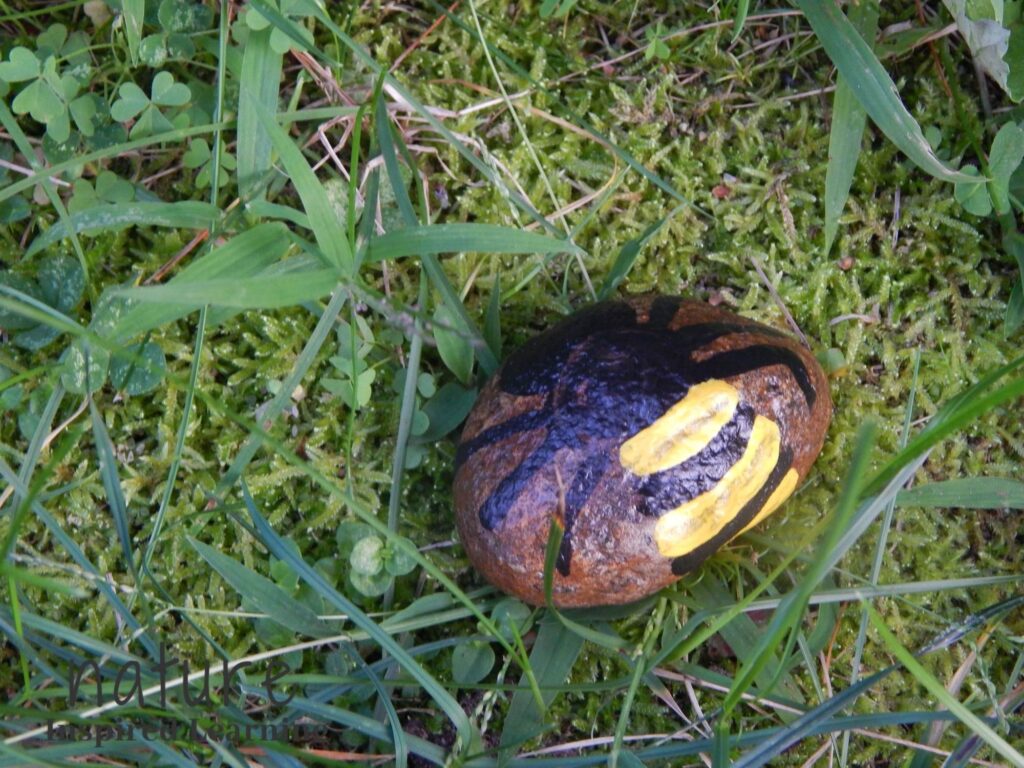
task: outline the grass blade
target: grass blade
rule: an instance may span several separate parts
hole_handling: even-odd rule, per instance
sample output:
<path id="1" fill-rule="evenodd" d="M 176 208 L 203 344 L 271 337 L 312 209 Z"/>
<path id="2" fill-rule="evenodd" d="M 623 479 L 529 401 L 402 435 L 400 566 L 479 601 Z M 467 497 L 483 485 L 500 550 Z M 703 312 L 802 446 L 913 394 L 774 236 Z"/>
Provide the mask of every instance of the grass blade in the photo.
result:
<path id="1" fill-rule="evenodd" d="M 610 650 L 618 650 L 628 647 L 628 643 L 620 637 L 608 634 L 579 623 L 567 617 L 554 606 L 552 598 L 555 567 L 564 533 L 564 529 L 559 518 L 552 517 L 550 525 L 545 558 L 544 581 L 545 600 L 548 610 L 568 629 L 582 638 Z"/>
<path id="2" fill-rule="evenodd" d="M 329 294 L 337 283 L 338 273 L 332 269 L 307 269 L 301 271 L 279 274 L 264 274 L 243 279 L 229 278 L 208 280 L 204 282 L 190 282 L 173 285 L 121 289 L 117 294 L 136 301 L 160 304 L 169 304 L 186 309 L 185 314 L 207 305 L 243 309 L 266 309 L 286 307 L 317 299 Z"/>
<path id="3" fill-rule="evenodd" d="M 254 276 L 280 260 L 289 245 L 289 233 L 281 223 L 264 223 L 236 236 L 219 248 L 214 249 L 188 266 L 165 286 L 177 288 L 185 285 L 206 283 L 222 278 L 244 279 Z M 126 311 L 115 313 L 109 337 L 120 343 L 126 342 L 138 335 L 189 314 L 194 309 L 186 304 L 176 306 L 155 303 L 139 304 L 130 302 Z M 90 326 L 99 326 L 99 320 L 95 317 Z"/>
<path id="4" fill-rule="evenodd" d="M 133 64 L 137 64 L 139 59 L 139 48 L 141 43 L 145 12 L 146 0 L 123 0 L 122 7 L 122 19 L 131 59 Z"/>
<path id="5" fill-rule="evenodd" d="M 1006 478 L 981 477 L 977 478 L 962 478 L 925 484 L 900 492 L 895 500 L 898 505 L 931 508 L 1001 509 L 1005 508 L 1024 509 L 1024 483 Z"/>
<path id="6" fill-rule="evenodd" d="M 100 473 L 106 496 L 107 504 L 114 521 L 127 569 L 135 575 L 135 566 L 126 505 L 117 472 L 117 465 L 112 444 L 102 417 L 94 402 L 89 401 L 93 432 L 100 463 Z"/>
<path id="7" fill-rule="evenodd" d="M 504 226 L 478 223 L 452 223 L 421 226 L 409 226 L 376 237 L 369 246 L 368 261 L 394 260 L 412 255 L 420 256 L 452 252 L 501 253 L 510 254 L 537 254 L 574 253 L 581 252 L 578 246 L 565 240 Z"/>
<path id="8" fill-rule="evenodd" d="M 275 557 L 288 563 L 296 574 L 307 583 L 328 603 L 347 615 L 356 626 L 365 631 L 380 648 L 391 656 L 415 679 L 446 714 L 455 727 L 464 747 L 474 743 L 474 727 L 457 701 L 388 633 L 380 628 L 366 613 L 330 585 L 319 572 L 312 568 L 292 552 L 260 513 L 248 492 L 243 485 L 243 496 L 259 539 Z"/>
<path id="9" fill-rule="evenodd" d="M 530 662 L 545 708 L 539 711 L 533 692 L 521 682 L 512 699 L 502 732 L 500 742 L 502 753 L 508 756 L 512 751 L 542 732 L 544 715 L 557 694 L 557 690 L 563 685 L 583 647 L 583 637 L 569 629 L 553 612 L 549 612 L 541 619 L 530 657 Z"/>
<path id="10" fill-rule="evenodd" d="M 274 582 L 246 567 L 232 558 L 190 536 L 185 536 L 189 543 L 239 594 L 251 600 L 258 610 L 267 614 L 269 618 L 292 631 L 314 637 L 326 637 L 337 633 L 319 619 L 313 610 L 299 602 Z"/>
<path id="11" fill-rule="evenodd" d="M 348 295 L 339 285 L 335 290 L 328 305 L 295 363 L 292 372 L 283 382 L 279 390 L 263 409 L 261 418 L 266 424 L 276 419 L 290 400 L 295 388 L 306 374 L 329 335 Z M 221 493 L 237 481 L 245 467 L 259 449 L 263 442 L 260 435 L 251 434 L 218 484 L 216 492 Z"/>
<path id="12" fill-rule="evenodd" d="M 650 226 L 638 237 L 630 240 L 624 244 L 597 295 L 598 301 L 608 299 L 625 278 L 642 250 L 653 236 L 657 234 L 666 223 L 680 211 L 687 207 L 686 205 L 678 205 L 666 215 Z"/>
<path id="13" fill-rule="evenodd" d="M 911 458 L 919 456 L 953 433 L 963 428 L 989 410 L 1024 394 L 1024 378 L 1013 380 L 985 396 L 984 391 L 1009 374 L 1024 366 L 1023 356 L 989 373 L 973 385 L 947 401 L 931 419 L 926 427 L 912 439 L 884 466 L 878 471 L 865 490 L 867 494 L 877 493 Z"/>
<path id="14" fill-rule="evenodd" d="M 833 715 L 853 705 L 857 698 L 886 677 L 899 669 L 899 665 L 891 665 L 849 686 L 786 726 L 761 737 L 753 748 L 734 763 L 734 768 L 758 768 L 771 762 L 791 747 L 811 735 L 840 731 L 845 732 L 853 729 L 849 724 L 838 725 L 841 721 Z M 962 640 L 967 634 L 997 619 L 1021 603 L 1021 598 L 1012 598 L 974 614 L 934 639 L 919 651 L 919 655 L 948 648 Z M 885 713 L 884 717 L 891 718 L 897 713 Z M 935 713 L 940 720 L 945 713 Z"/>
<path id="15" fill-rule="evenodd" d="M 825 186 L 825 255 L 830 251 L 838 230 L 838 221 L 845 207 L 860 153 L 862 139 L 866 122 L 866 112 L 857 99 L 847 78 L 841 72 L 836 79 L 836 90 L 834 95 Z M 849 16 L 851 24 L 871 48 L 878 25 L 879 6 L 872 0 L 864 0 L 850 7 Z"/>
<path id="16" fill-rule="evenodd" d="M 311 227 L 328 266 L 332 267 L 342 274 L 351 274 L 355 265 L 348 237 L 324 189 L 299 149 L 277 122 L 275 117 L 263 113 L 257 104 L 256 116 L 277 152 L 292 183 L 300 197 Z M 244 90 L 242 99 L 256 99 L 256 95 Z"/>
<path id="17" fill-rule="evenodd" d="M 842 547 L 842 536 L 854 519 L 856 504 L 868 461 L 875 430 L 874 426 L 869 421 L 859 432 L 841 495 L 831 524 L 827 529 L 819 548 L 820 554 L 811 565 L 796 589 L 786 595 L 765 631 L 752 659 L 743 666 L 723 704 L 724 712 L 730 713 L 764 666 L 768 663 L 774 650 L 785 635 L 798 625 L 810 595 L 832 565 L 837 552 L 846 552 Z"/>
<path id="18" fill-rule="evenodd" d="M 240 197 L 247 201 L 262 196 L 262 181 L 271 168 L 271 157 L 272 143 L 270 136 L 260 119 L 260 114 L 276 114 L 278 110 L 279 87 L 282 69 L 282 55 L 275 52 L 269 44 L 273 28 L 269 27 L 262 30 L 251 30 L 243 50 L 238 110 L 237 145 L 237 175 Z"/>
<path id="19" fill-rule="evenodd" d="M 964 182 L 977 181 L 970 176 L 951 168 L 937 157 L 924 136 L 920 126 L 903 104 L 893 82 L 868 45 L 835 3 L 816 0 L 794 0 L 807 19 L 825 50 L 839 71 L 847 80 L 854 95 L 881 131 L 906 155 L 918 166 L 935 177 L 950 182 Z"/>
<path id="20" fill-rule="evenodd" d="M 25 253 L 25 258 L 30 258 L 41 250 L 60 241 L 71 233 L 93 235 L 105 232 L 119 231 L 135 225 L 158 226 L 181 229 L 203 229 L 219 216 L 219 210 L 211 204 L 195 201 L 179 201 L 175 202 L 144 202 L 121 204 L 100 205 L 69 215 L 66 220 L 59 221 L 35 238 Z"/>
<path id="21" fill-rule="evenodd" d="M 734 41 L 738 38 L 742 31 L 749 13 L 750 0 L 738 0 L 736 14 L 734 22 L 732 38 Z"/>
<path id="22" fill-rule="evenodd" d="M 890 651 L 900 662 L 939 703 L 951 712 L 980 739 L 1018 768 L 1024 768 L 1024 756 L 999 735 L 991 727 L 972 712 L 946 690 L 945 686 L 923 667 L 913 654 L 902 645 L 873 607 L 867 605 L 872 625 L 879 634 Z"/>

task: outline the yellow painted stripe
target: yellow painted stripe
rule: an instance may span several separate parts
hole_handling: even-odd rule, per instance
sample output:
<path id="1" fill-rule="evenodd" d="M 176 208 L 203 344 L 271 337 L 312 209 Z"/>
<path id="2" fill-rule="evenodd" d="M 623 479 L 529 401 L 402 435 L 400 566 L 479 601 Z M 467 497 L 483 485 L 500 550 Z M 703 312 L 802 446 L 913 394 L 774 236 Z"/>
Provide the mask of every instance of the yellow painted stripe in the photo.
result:
<path id="1" fill-rule="evenodd" d="M 755 517 L 740 533 L 744 533 L 752 528 L 769 516 L 792 494 L 796 487 L 798 480 L 798 474 L 795 469 L 790 468 L 771 495 L 760 512 Z"/>
<path id="2" fill-rule="evenodd" d="M 776 423 L 764 417 L 756 416 L 747 446 L 742 456 L 726 473 L 720 482 L 710 490 L 661 516 L 656 523 L 654 537 L 661 554 L 667 557 L 676 557 L 688 553 L 709 540 L 726 524 L 735 517 L 766 482 L 777 462 L 780 448 L 780 433 Z"/>
<path id="3" fill-rule="evenodd" d="M 691 387 L 686 396 L 674 405 L 652 424 L 623 443 L 620 449 L 620 461 L 623 467 L 638 475 L 648 475 L 669 469 L 696 455 L 707 446 L 724 425 L 732 419 L 739 402 L 739 394 L 735 387 L 721 380 L 710 380 Z"/>

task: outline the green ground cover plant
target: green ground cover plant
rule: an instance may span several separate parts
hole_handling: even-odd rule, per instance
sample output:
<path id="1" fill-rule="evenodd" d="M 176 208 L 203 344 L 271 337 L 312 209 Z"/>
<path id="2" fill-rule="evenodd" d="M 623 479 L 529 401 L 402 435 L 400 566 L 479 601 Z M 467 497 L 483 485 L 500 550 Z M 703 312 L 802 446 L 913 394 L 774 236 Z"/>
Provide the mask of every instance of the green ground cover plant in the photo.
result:
<path id="1" fill-rule="evenodd" d="M 1024 145 L 1019 2 L 813 3 L 686 2 L 669 6 L 581 2 L 318 3 L 313 0 L 74 0 L 64 3 L 0 2 L 0 767 L 108 761 L 144 765 L 874 765 L 1024 765 L 1024 671 L 1022 370 Z M 536 609 L 494 591 L 471 570 L 452 526 L 453 440 L 480 387 L 509 351 L 590 300 L 652 291 L 686 294 L 804 334 L 830 371 L 835 413 L 824 450 L 808 480 L 777 514 L 671 588 L 630 609 Z M 559 547 L 552 530 L 548 575 Z"/>

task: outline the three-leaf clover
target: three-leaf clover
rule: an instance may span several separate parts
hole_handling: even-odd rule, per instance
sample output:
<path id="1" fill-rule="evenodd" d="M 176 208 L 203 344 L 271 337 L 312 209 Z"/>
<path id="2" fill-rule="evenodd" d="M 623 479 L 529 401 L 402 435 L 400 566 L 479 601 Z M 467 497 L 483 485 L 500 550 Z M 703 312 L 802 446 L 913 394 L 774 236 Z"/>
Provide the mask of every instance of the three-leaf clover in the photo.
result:
<path id="1" fill-rule="evenodd" d="M 79 337 L 73 341 L 62 357 L 61 383 L 67 391 L 79 394 L 95 391 L 102 387 L 108 377 L 115 388 L 130 395 L 144 394 L 155 389 L 166 374 L 166 360 L 162 349 L 154 343 L 148 342 L 115 349 L 112 355 L 109 344 L 94 343 L 89 337 Z M 111 339 L 129 306 L 124 300 L 108 292 L 103 295 L 95 306 L 89 328 L 92 333 L 101 338 Z"/>
<path id="2" fill-rule="evenodd" d="M 201 189 L 208 187 L 211 182 L 213 167 L 212 153 L 209 145 L 205 139 L 198 138 L 191 141 L 188 149 L 183 157 L 183 163 L 186 168 L 199 169 L 195 179 L 196 186 Z M 220 147 L 219 162 L 221 170 L 225 172 L 219 174 L 218 186 L 223 187 L 230 181 L 230 174 L 236 167 L 235 157 L 227 151 L 222 140 Z"/>
<path id="3" fill-rule="evenodd" d="M 356 410 L 367 405 L 372 397 L 372 385 L 376 379 L 376 370 L 367 363 L 367 358 L 374 346 L 374 338 L 372 330 L 362 317 L 356 316 L 356 333 L 353 338 L 353 327 L 347 322 L 339 323 L 338 333 L 338 353 L 330 358 L 336 377 L 323 378 L 322 384 L 325 389 L 338 397 L 352 410 Z"/>
<path id="4" fill-rule="evenodd" d="M 152 67 L 159 67 L 169 59 L 187 59 L 195 54 L 195 46 L 190 38 L 190 34 L 208 29 L 213 19 L 212 11 L 205 5 L 187 0 L 163 0 L 160 4 L 157 16 L 162 29 L 160 33 L 151 34 L 142 39 L 139 48 L 139 55 L 142 62 Z"/>
<path id="5" fill-rule="evenodd" d="M 649 61 L 654 58 L 664 61 L 668 59 L 670 55 L 670 50 L 663 39 L 666 32 L 663 26 L 662 22 L 658 22 L 655 28 L 648 27 L 645 33 L 648 43 L 644 56 L 645 60 Z"/>
<path id="6" fill-rule="evenodd" d="M 103 203 L 117 204 L 131 202 L 135 197 L 135 189 L 131 183 L 108 170 L 103 170 L 96 178 L 94 183 L 84 179 L 76 180 L 72 187 L 73 193 L 68 203 L 69 212 L 76 213 Z"/>
<path id="7" fill-rule="evenodd" d="M 308 0 L 268 0 L 267 5 L 280 13 L 283 17 L 294 20 L 315 14 L 316 6 Z M 270 38 L 270 46 L 276 53 L 281 54 L 287 53 L 292 47 L 304 48 L 274 23 Z M 251 6 L 246 9 L 244 20 L 247 27 L 254 31 L 260 31 L 272 26 L 271 20 Z M 313 44 L 313 37 L 309 30 L 297 23 L 295 27 L 301 37 L 309 44 Z"/>
<path id="8" fill-rule="evenodd" d="M 11 103 L 12 110 L 19 115 L 28 114 L 36 121 L 45 125 L 47 135 L 58 144 L 66 142 L 70 136 L 72 119 L 83 135 L 91 136 L 95 130 L 94 121 L 97 110 L 95 97 L 88 93 L 79 95 L 88 77 L 89 61 L 85 48 L 87 42 L 81 33 L 68 37 L 66 26 L 55 24 L 38 38 L 36 52 L 21 46 L 13 48 L 5 61 L 0 61 L 0 80 L 7 84 L 26 83 Z"/>
<path id="9" fill-rule="evenodd" d="M 175 82 L 170 72 L 160 72 L 154 77 L 149 96 L 135 83 L 129 82 L 122 84 L 119 90 L 119 98 L 111 107 L 111 117 L 118 122 L 125 122 L 137 118 L 130 132 L 130 138 L 137 138 L 172 130 L 174 126 L 159 107 L 179 107 L 187 105 L 191 99 L 191 92 L 186 84 Z"/>

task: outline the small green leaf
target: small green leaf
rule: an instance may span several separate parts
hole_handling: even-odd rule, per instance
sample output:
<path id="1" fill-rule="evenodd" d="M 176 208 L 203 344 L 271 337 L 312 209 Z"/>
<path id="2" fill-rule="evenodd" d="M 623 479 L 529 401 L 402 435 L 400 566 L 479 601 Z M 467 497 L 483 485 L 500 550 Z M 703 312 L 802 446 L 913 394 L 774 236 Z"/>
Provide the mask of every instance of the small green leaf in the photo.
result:
<path id="1" fill-rule="evenodd" d="M 90 94 L 85 94 L 71 101 L 69 105 L 69 109 L 71 116 L 79 130 L 84 136 L 91 137 L 94 133 L 95 129 L 93 121 L 96 115 L 97 109 L 94 97 Z"/>
<path id="2" fill-rule="evenodd" d="M 989 0 L 944 0 L 945 5 L 954 18 L 960 33 L 969 47 L 975 64 L 988 74 L 1015 101 L 1020 102 L 1024 94 L 1016 80 L 1020 78 L 1019 41 L 1015 44 L 1013 31 L 1005 26 L 1004 12 L 1012 5 L 1001 0 L 996 4 Z"/>
<path id="3" fill-rule="evenodd" d="M 203 138 L 197 138 L 190 142 L 189 148 L 183 156 L 182 161 L 185 167 L 192 169 L 198 168 L 211 159 L 211 153 L 209 145 Z"/>
<path id="4" fill-rule="evenodd" d="M 154 390 L 158 387 L 166 374 L 166 359 L 161 348 L 152 342 L 137 344 L 116 353 L 111 358 L 109 375 L 111 383 L 115 388 L 133 396 L 145 394 Z"/>
<path id="5" fill-rule="evenodd" d="M 356 401 L 359 407 L 365 407 L 370 401 L 372 394 L 372 384 L 376 376 L 376 371 L 373 369 L 369 369 L 359 374 L 356 387 Z"/>
<path id="6" fill-rule="evenodd" d="M 250 6 L 246 8 L 244 19 L 245 24 L 253 31 L 260 31 L 270 26 L 270 22 L 256 9 Z"/>
<path id="7" fill-rule="evenodd" d="M 513 598 L 505 598 L 496 605 L 492 611 L 491 618 L 501 634 L 507 641 L 512 642 L 516 636 L 522 637 L 528 630 L 532 613 L 529 607 L 517 599 Z"/>
<path id="8" fill-rule="evenodd" d="M 435 442 L 449 433 L 459 425 L 467 416 L 475 401 L 477 393 L 475 389 L 468 389 L 454 382 L 448 382 L 424 405 L 423 410 L 429 420 L 428 430 L 420 437 L 420 441 L 427 443 Z"/>
<path id="9" fill-rule="evenodd" d="M 341 523 L 336 532 L 336 541 L 339 547 L 338 554 L 341 558 L 346 559 L 350 557 L 356 544 L 363 539 L 375 535 L 373 528 L 362 522 L 349 520 Z"/>
<path id="10" fill-rule="evenodd" d="M 1003 215 L 1010 212 L 1009 191 L 1010 178 L 1024 159 L 1024 129 L 1010 121 L 1001 128 L 993 141 L 989 157 L 989 171 L 991 175 L 989 186 L 993 206 L 997 214 Z"/>
<path id="11" fill-rule="evenodd" d="M 34 53 L 27 48 L 17 47 L 10 52 L 8 61 L 0 62 L 0 79 L 10 83 L 25 81 L 37 77 L 41 70 L 39 60 Z"/>
<path id="12" fill-rule="evenodd" d="M 1005 314 L 1004 325 L 1004 335 L 1008 338 L 1018 330 L 1024 322 L 1024 291 L 1020 277 L 1015 282 L 1010 296 Z"/>
<path id="13" fill-rule="evenodd" d="M 402 576 L 411 572 L 416 567 L 416 561 L 403 547 L 399 546 L 392 541 L 385 546 L 384 561 L 385 568 L 390 575 L 397 576 Z M 413 547 L 415 546 L 407 539 L 403 539 L 408 546 Z"/>
<path id="14" fill-rule="evenodd" d="M 468 385 L 471 381 L 474 355 L 466 334 L 458 332 L 463 328 L 461 322 L 450 312 L 446 306 L 442 305 L 435 310 L 433 332 L 440 357 L 445 364 L 461 382 Z"/>
<path id="15" fill-rule="evenodd" d="M 392 577 L 383 570 L 376 574 L 365 574 L 354 571 L 350 572 L 349 579 L 352 585 L 362 594 L 368 597 L 377 597 L 384 594 L 388 589 L 392 581 Z"/>
<path id="16" fill-rule="evenodd" d="M 436 383 L 433 376 L 427 372 L 420 372 L 417 378 L 417 388 L 421 396 L 425 398 L 429 398 L 434 396 L 436 392 Z"/>
<path id="17" fill-rule="evenodd" d="M 48 121 L 46 127 L 46 135 L 52 139 L 57 144 L 62 144 L 70 139 L 71 127 L 68 111 L 62 107 L 61 111 Z"/>
<path id="18" fill-rule="evenodd" d="M 495 663 L 495 654 L 490 644 L 482 641 L 470 641 L 458 645 L 454 650 L 452 656 L 452 677 L 455 682 L 464 685 L 473 685 L 480 682 L 489 674 Z"/>
<path id="19" fill-rule="evenodd" d="M 47 123 L 65 112 L 65 104 L 49 83 L 40 78 L 31 83 L 19 93 L 12 103 L 12 109 L 17 114 L 29 113 L 35 120 L 41 123 Z"/>
<path id="20" fill-rule="evenodd" d="M 151 89 L 151 101 L 155 104 L 162 106 L 183 106 L 189 103 L 191 99 L 191 92 L 187 85 L 175 82 L 173 77 L 168 71 L 161 71 L 154 78 Z"/>
<path id="21" fill-rule="evenodd" d="M 28 218 L 32 215 L 31 209 L 24 197 L 16 195 L 0 202 L 0 224 L 9 224 L 24 220 Z"/>
<path id="22" fill-rule="evenodd" d="M 830 375 L 837 375 L 849 367 L 841 348 L 831 347 L 816 355 L 817 359 L 824 369 Z"/>
<path id="23" fill-rule="evenodd" d="M 174 126 L 160 111 L 155 105 L 150 104 L 142 113 L 131 129 L 129 138 L 136 139 L 172 130 Z"/>
<path id="24" fill-rule="evenodd" d="M 987 184 L 974 166 L 968 165 L 961 168 L 962 172 L 980 180 L 974 183 L 957 182 L 954 186 L 954 194 L 955 198 L 967 212 L 979 216 L 986 216 L 992 212 L 992 202 Z"/>
<path id="25" fill-rule="evenodd" d="M 163 0 L 160 4 L 158 12 L 158 19 L 161 27 L 168 32 L 199 32 L 208 28 L 212 20 L 212 12 L 204 5 L 186 0 Z"/>
<path id="26" fill-rule="evenodd" d="M 62 384 L 68 391 L 77 394 L 84 394 L 88 391 L 95 392 L 104 384 L 109 364 L 110 356 L 109 352 L 101 347 L 96 346 L 83 339 L 77 339 L 66 352 L 63 362 L 64 371 L 61 377 Z"/>
<path id="27" fill-rule="evenodd" d="M 43 301 L 40 289 L 36 281 L 5 269 L 0 271 L 0 286 L 6 286 L 40 301 Z M 38 324 L 34 319 L 28 318 L 12 310 L 0 307 L 0 328 L 11 330 L 21 330 L 34 327 Z M 0 293 L 0 297 L 11 298 L 7 294 Z"/>
<path id="28" fill-rule="evenodd" d="M 367 536 L 359 540 L 353 548 L 350 558 L 351 566 L 354 572 L 367 575 L 374 575 L 380 573 L 384 568 L 384 544 L 378 536 Z"/>
<path id="29" fill-rule="evenodd" d="M 429 418 L 422 410 L 416 409 L 413 414 L 410 429 L 410 434 L 414 437 L 423 435 L 429 427 Z"/>
<path id="30" fill-rule="evenodd" d="M 169 56 L 167 45 L 167 36 L 163 34 L 151 34 L 142 39 L 139 48 L 139 56 L 142 63 L 153 68 L 157 68 L 161 66 L 168 60 Z"/>
<path id="31" fill-rule="evenodd" d="M 114 102 L 110 110 L 111 118 L 118 122 L 126 122 L 132 119 L 150 104 L 150 100 L 142 90 L 135 83 L 127 82 L 121 85 L 119 89 L 119 99 Z"/>
<path id="32" fill-rule="evenodd" d="M 190 59 L 196 52 L 195 46 L 187 35 L 183 33 L 172 33 L 166 36 L 166 50 L 168 58 L 178 60 L 183 60 Z"/>
<path id="33" fill-rule="evenodd" d="M 58 23 L 49 26 L 44 32 L 37 37 L 37 47 L 40 52 L 49 55 L 58 55 L 62 50 L 68 38 L 68 31 L 65 25 Z"/>
<path id="34" fill-rule="evenodd" d="M 58 255 L 44 259 L 40 262 L 37 278 L 40 288 L 42 300 L 59 311 L 66 314 L 76 306 L 85 288 L 85 276 L 79 262 L 70 256 Z"/>
<path id="35" fill-rule="evenodd" d="M 132 184 L 126 180 L 121 178 L 111 171 L 103 170 L 97 177 L 95 183 L 95 191 L 97 198 L 104 202 L 122 204 L 131 202 L 135 195 L 135 190 Z M 163 204 L 171 211 L 174 204 Z"/>

